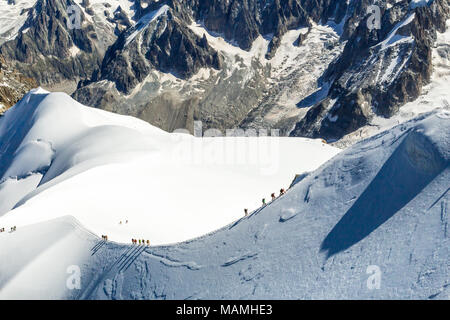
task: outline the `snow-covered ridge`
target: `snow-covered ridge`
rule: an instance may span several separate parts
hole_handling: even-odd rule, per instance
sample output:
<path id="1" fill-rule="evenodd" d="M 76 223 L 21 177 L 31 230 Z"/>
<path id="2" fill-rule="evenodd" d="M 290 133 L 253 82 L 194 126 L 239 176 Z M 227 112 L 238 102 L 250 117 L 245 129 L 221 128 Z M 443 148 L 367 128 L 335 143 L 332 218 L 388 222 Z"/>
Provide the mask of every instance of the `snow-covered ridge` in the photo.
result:
<path id="1" fill-rule="evenodd" d="M 132 237 L 144 237 L 156 244 L 178 242 L 201 235 L 221 227 L 242 216 L 245 208 L 252 210 L 258 208 L 263 197 L 270 198 L 270 194 L 288 186 L 296 174 L 314 170 L 341 150 L 325 145 L 320 141 L 298 138 L 254 137 L 196 138 L 182 133 L 170 134 L 137 119 L 117 115 L 83 106 L 64 94 L 37 89 L 29 93 L 0 120 L 0 204 L 1 226 L 23 226 L 67 215 L 73 215 L 84 225 L 99 235 L 106 234 L 113 240 L 128 243 Z"/>
<path id="2" fill-rule="evenodd" d="M 449 218 L 448 210 L 450 169 L 450 112 L 434 111 L 357 144 L 342 152 L 318 169 L 303 177 L 284 195 L 260 210 L 204 237 L 172 246 L 131 246 L 102 241 L 81 226 L 75 218 L 63 217 L 33 225 L 18 227 L 17 231 L 0 234 L 0 298 L 125 299 L 449 299 L 450 253 L 448 228 Z M 66 289 L 68 267 L 80 266 L 82 277 L 79 290 Z M 373 267 L 382 273 L 378 290 L 371 288 L 369 281 Z M 52 202 L 47 200 L 47 210 L 51 210 Z M 0 225 L 10 221 L 2 217 Z M 217 203 L 216 210 L 220 210 L 222 203 Z M 37 273 L 41 276 L 31 281 Z M 25 214 L 15 210 L 16 215 Z"/>

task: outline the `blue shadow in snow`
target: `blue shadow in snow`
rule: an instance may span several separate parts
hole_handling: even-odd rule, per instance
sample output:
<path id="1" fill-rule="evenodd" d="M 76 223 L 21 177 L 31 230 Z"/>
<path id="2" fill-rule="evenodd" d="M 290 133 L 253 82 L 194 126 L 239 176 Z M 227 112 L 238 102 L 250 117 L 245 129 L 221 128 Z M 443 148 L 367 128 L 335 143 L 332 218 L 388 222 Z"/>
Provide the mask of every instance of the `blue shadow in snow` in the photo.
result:
<path id="1" fill-rule="evenodd" d="M 49 94 L 36 94 L 36 93 L 30 97 L 29 102 L 25 101 L 25 97 L 14 106 L 15 109 L 21 109 L 17 112 L 22 117 L 13 119 L 12 123 L 7 124 L 9 129 L 8 130 L 9 134 L 4 136 L 2 141 L 0 141 L 0 180 L 1 180 L 13 161 L 15 156 L 15 153 L 28 133 L 33 124 L 34 118 L 33 116 L 35 109 L 31 107 L 39 105 L 45 98 Z M 13 112 L 11 108 L 8 112 Z"/>
<path id="2" fill-rule="evenodd" d="M 327 258 L 349 248 L 366 237 L 394 215 L 414 198 L 437 176 L 450 165 L 448 161 L 439 154 L 429 140 L 419 133 L 413 132 L 408 134 L 398 148 L 385 163 L 374 179 L 357 200 L 322 242 L 321 251 L 327 251 Z"/>

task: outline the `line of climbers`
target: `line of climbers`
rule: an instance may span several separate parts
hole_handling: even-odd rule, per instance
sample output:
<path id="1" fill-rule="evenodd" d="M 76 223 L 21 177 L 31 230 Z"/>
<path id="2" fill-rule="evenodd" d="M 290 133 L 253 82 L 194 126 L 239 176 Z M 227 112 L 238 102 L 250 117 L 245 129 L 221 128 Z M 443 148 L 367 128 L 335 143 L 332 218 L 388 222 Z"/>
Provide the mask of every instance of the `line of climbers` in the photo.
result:
<path id="1" fill-rule="evenodd" d="M 286 190 L 282 188 L 281 190 L 280 188 L 280 193 L 279 197 L 280 197 L 286 193 Z M 272 192 L 271 196 L 272 202 L 276 200 L 277 198 L 274 192 L 273 194 Z M 264 197 L 262 200 L 262 207 L 266 206 L 267 205 L 266 200 Z M 248 216 L 249 212 L 248 214 L 248 209 L 246 209 L 248 208 L 244 209 L 244 212 L 245 216 Z"/>
<path id="2" fill-rule="evenodd" d="M 150 242 L 149 240 L 137 239 L 132 239 L 132 244 L 146 245 L 145 244 L 148 246 L 150 246 Z"/>
<path id="3" fill-rule="evenodd" d="M 150 242 L 149 240 L 139 239 L 133 239 L 131 240 L 132 244 L 146 245 L 145 244 L 150 247 Z M 108 241 L 108 236 L 106 235 L 102 235 L 102 238 L 104 241 Z"/>
<path id="4" fill-rule="evenodd" d="M 13 227 L 11 227 L 10 232 L 13 232 L 17 230 L 17 227 L 15 226 Z M 4 227 L 0 229 L 0 233 L 1 233 L 5 232 L 5 228 Z"/>

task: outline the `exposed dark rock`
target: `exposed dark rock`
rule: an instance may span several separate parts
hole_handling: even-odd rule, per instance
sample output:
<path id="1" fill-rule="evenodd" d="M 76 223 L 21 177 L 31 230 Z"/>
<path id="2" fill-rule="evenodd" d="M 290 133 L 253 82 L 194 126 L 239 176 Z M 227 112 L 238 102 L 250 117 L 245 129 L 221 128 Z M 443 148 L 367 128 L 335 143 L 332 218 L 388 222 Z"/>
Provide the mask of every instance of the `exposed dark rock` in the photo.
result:
<path id="1" fill-rule="evenodd" d="M 94 28 L 91 24 L 83 23 L 81 28 L 68 29 L 68 17 L 67 7 L 76 4 L 71 0 L 64 1 L 60 0 L 39 0 L 28 13 L 28 19 L 22 29 L 28 29 L 26 33 L 20 32 L 16 39 L 4 43 L 0 48 L 0 52 L 9 63 L 14 63 L 22 73 L 35 79 L 40 85 L 55 84 L 66 80 L 75 81 L 81 78 L 90 78 L 94 69 L 100 64 L 101 57 L 94 43 L 96 37 Z M 75 57 L 72 53 L 73 47 L 80 51 Z M 85 17 L 81 11 L 81 21 L 85 23 Z"/>
<path id="2" fill-rule="evenodd" d="M 172 9 L 147 24 L 144 18 L 133 27 L 122 34 L 118 40 L 107 52 L 100 71 L 95 80 L 110 80 L 115 82 L 118 90 L 128 94 L 139 83 L 143 81 L 152 69 L 157 69 L 168 73 L 172 73 L 181 78 L 188 78 L 194 74 L 202 67 L 211 67 L 219 70 L 221 66 L 221 59 L 217 52 L 209 46 L 205 37 L 201 38 L 195 34 L 179 19 L 173 15 Z"/>
<path id="3" fill-rule="evenodd" d="M 11 107 L 23 97 L 27 92 L 33 88 L 37 87 L 37 83 L 32 79 L 24 76 L 20 73 L 15 70 L 10 66 L 6 62 L 4 58 L 0 54 L 0 115 L 4 113 L 7 109 Z"/>
<path id="4" fill-rule="evenodd" d="M 195 107 L 198 103 L 198 98 L 194 98 L 186 100 L 180 100 L 178 96 L 173 93 L 167 92 L 149 101 L 146 105 L 142 106 L 136 116 L 141 119 L 145 120 L 151 124 L 169 132 L 172 132 L 178 129 L 183 128 L 188 130 L 192 135 L 194 132 L 194 113 Z"/>
<path id="5" fill-rule="evenodd" d="M 311 29 L 310 27 L 306 33 L 300 33 L 300 34 L 295 44 L 298 46 L 301 46 L 304 42 L 308 36 Z"/>
<path id="6" fill-rule="evenodd" d="M 322 137 L 328 139 L 338 139 L 366 124 L 373 114 L 389 117 L 395 114 L 402 105 L 417 98 L 421 93 L 422 87 L 429 82 L 432 72 L 432 45 L 436 38 L 436 31 L 445 31 L 445 21 L 450 15 L 449 4 L 447 0 L 436 0 L 428 6 L 422 6 L 412 10 L 408 1 L 393 4 L 392 8 L 382 8 L 381 30 L 367 28 L 366 17 L 349 37 L 343 53 L 335 62 L 330 65 L 322 81 L 332 83 L 328 96 L 334 101 L 334 105 L 328 105 L 326 101 L 320 102 L 309 111 L 305 118 L 298 122 L 291 134 L 295 136 Z M 389 37 L 393 35 L 398 41 Z M 386 39 L 391 39 L 388 44 Z"/>
<path id="7" fill-rule="evenodd" d="M 276 124 L 283 134 L 337 139 L 369 123 L 374 115 L 389 117 L 396 113 L 402 105 L 417 98 L 421 94 L 423 86 L 429 82 L 433 71 L 431 55 L 437 31 L 445 31 L 445 21 L 450 15 L 449 0 L 434 0 L 427 5 L 411 6 L 411 0 L 380 0 L 375 3 L 381 8 L 381 30 L 367 28 L 368 7 L 373 4 L 372 0 L 176 0 L 135 0 L 131 17 L 120 6 L 113 12 L 106 1 L 101 11 L 85 0 L 81 4 L 87 15 L 82 14 L 82 28 L 70 30 L 67 26 L 67 7 L 74 4 L 73 0 L 39 0 L 34 7 L 23 11 L 29 18 L 16 38 L 1 45 L 0 50 L 9 65 L 13 65 L 26 76 L 37 79 L 38 84 L 46 86 L 70 81 L 78 85 L 74 97 L 82 103 L 120 113 L 137 116 L 168 130 L 194 119 L 203 120 L 205 127 L 226 128 L 256 128 Z M 287 31 L 309 28 L 306 33 L 295 34 L 294 45 L 300 48 L 310 45 L 311 29 L 319 48 L 311 47 L 316 54 L 311 62 L 303 62 L 302 68 L 294 65 L 286 67 L 293 69 L 273 80 L 270 60 L 280 53 L 280 48 Z M 229 43 L 248 51 L 259 36 L 270 39 L 264 62 L 258 58 L 250 62 L 237 55 L 217 52 L 205 36 L 194 33 L 189 25 L 194 21 L 200 23 L 213 35 L 222 37 Z M 156 70 L 186 81 L 178 88 L 164 86 L 156 75 Z M 284 108 L 283 103 L 296 104 L 290 92 L 299 91 L 297 109 L 285 111 L 286 116 L 278 117 L 275 113 Z M 204 67 L 214 75 L 203 81 L 187 81 Z M 317 25 L 329 25 L 335 32 L 317 33 Z M 96 14 L 105 21 L 101 26 L 88 16 Z M 156 16 L 156 12 L 163 8 L 167 9 Z M 150 83 L 146 82 L 149 77 L 154 77 Z M 273 59 L 274 65 L 281 59 Z"/>
<path id="8" fill-rule="evenodd" d="M 347 10 L 347 6 L 346 2 L 337 0 L 318 0 L 314 1 L 304 0 L 275 0 L 271 1 L 261 0 L 242 0 L 238 1 L 218 0 L 214 1 L 204 0 L 187 0 L 183 1 L 193 13 L 195 20 L 202 21 L 207 29 L 215 32 L 222 33 L 226 39 L 236 42 L 242 49 L 249 50 L 254 40 L 260 35 L 274 35 L 270 47 L 267 57 L 273 57 L 280 43 L 280 39 L 288 30 L 310 26 L 310 20 L 317 23 L 321 21 L 325 22 L 332 18 L 339 22 L 343 19 Z"/>

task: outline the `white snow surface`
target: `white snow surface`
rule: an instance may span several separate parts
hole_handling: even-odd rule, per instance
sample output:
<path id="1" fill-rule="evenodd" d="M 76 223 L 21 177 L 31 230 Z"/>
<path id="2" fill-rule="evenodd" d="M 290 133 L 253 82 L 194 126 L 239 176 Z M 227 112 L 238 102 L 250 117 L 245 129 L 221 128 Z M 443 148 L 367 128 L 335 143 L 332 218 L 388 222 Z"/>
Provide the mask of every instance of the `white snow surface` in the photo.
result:
<path id="1" fill-rule="evenodd" d="M 318 169 L 305 176 L 284 195 L 265 207 L 217 231 L 197 239 L 170 246 L 134 246 L 102 241 L 86 230 L 73 217 L 62 217 L 33 225 L 18 227 L 16 232 L 0 233 L 0 298 L 123 299 L 450 299 L 450 247 L 448 206 L 450 170 L 450 112 L 434 111 L 361 142 L 340 153 Z M 81 270 L 81 287 L 75 290 L 64 289 L 75 264 Z M 380 274 L 379 290 L 370 286 L 374 274 L 369 270 L 378 270 Z M 214 214 L 224 206 L 218 201 Z M 237 181 L 241 187 L 245 185 L 245 179 Z M 198 203 L 207 201 L 207 197 L 200 197 Z M 0 225 L 7 221 L 0 217 Z M 16 210 L 17 215 L 25 214 Z"/>
<path id="2" fill-rule="evenodd" d="M 0 119 L 0 226 L 21 228 L 28 225 L 68 215 L 75 217 L 86 227 L 98 235 L 107 235 L 112 240 L 129 244 L 132 238 L 149 239 L 154 245 L 179 242 L 203 235 L 219 228 L 243 216 L 244 208 L 257 209 L 265 197 L 268 201 L 272 193 L 288 187 L 295 175 L 315 169 L 340 151 L 317 140 L 277 137 L 236 137 L 198 138 L 182 133 L 170 134 L 137 119 L 113 114 L 81 105 L 63 93 L 49 93 L 40 88 L 29 93 Z"/>

